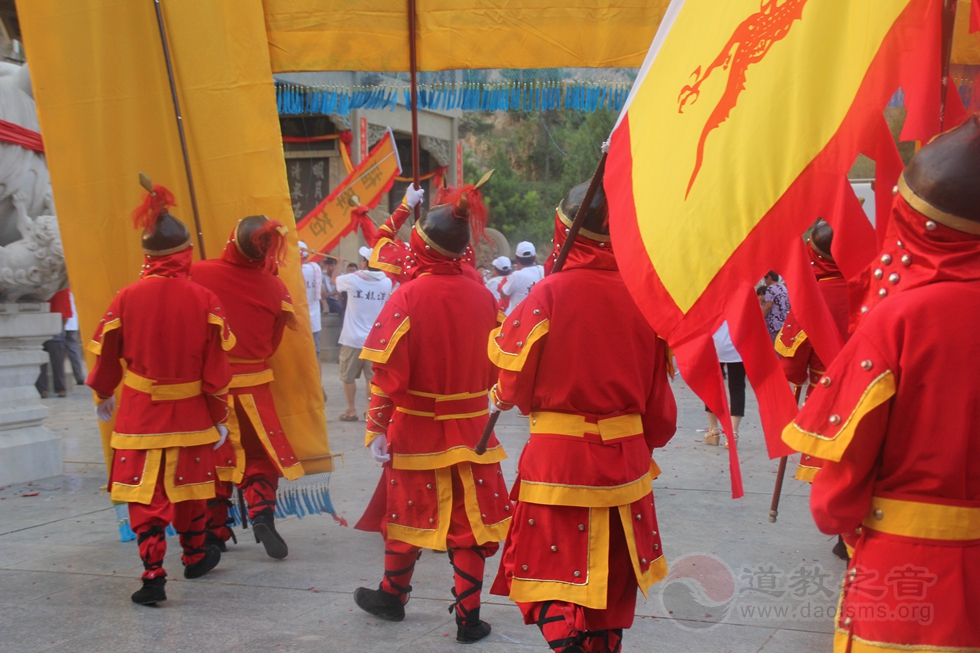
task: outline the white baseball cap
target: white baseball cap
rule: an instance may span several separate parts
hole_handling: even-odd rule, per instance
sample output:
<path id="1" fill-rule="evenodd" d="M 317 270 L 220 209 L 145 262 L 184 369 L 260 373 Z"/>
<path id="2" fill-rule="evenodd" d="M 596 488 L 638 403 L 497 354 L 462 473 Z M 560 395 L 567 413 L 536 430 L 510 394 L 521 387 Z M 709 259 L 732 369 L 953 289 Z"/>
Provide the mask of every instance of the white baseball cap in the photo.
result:
<path id="1" fill-rule="evenodd" d="M 300 250 L 306 250 L 310 249 L 308 247 L 304 241 L 298 241 L 298 246 Z"/>
<path id="2" fill-rule="evenodd" d="M 523 241 L 516 246 L 515 251 L 515 256 L 522 258 L 532 257 L 536 255 L 536 251 L 534 246 L 531 242 Z"/>
<path id="3" fill-rule="evenodd" d="M 510 259 L 504 256 L 500 256 L 493 260 L 492 264 L 498 271 L 505 272 L 509 271 L 511 268 L 511 263 Z"/>
<path id="4" fill-rule="evenodd" d="M 298 241 L 298 247 L 300 251 L 301 258 L 305 259 L 309 257 L 310 252 L 308 247 L 304 241 Z"/>
<path id="5" fill-rule="evenodd" d="M 365 246 L 361 246 L 358 251 L 361 257 L 370 261 L 373 249 Z"/>

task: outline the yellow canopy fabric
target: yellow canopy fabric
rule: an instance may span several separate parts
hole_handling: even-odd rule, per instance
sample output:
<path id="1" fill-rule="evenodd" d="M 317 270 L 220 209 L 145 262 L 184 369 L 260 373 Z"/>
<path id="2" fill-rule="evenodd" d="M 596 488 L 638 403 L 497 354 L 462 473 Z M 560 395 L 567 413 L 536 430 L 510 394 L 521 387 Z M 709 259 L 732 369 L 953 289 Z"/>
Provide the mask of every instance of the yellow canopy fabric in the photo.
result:
<path id="1" fill-rule="evenodd" d="M 958 0 L 956 22 L 954 32 L 954 42 L 951 60 L 953 64 L 980 65 L 980 33 L 970 35 L 969 29 L 971 6 L 971 0 Z"/>
<path id="2" fill-rule="evenodd" d="M 174 191 L 179 205 L 173 212 L 195 231 L 174 112 L 153 3 L 128 0 L 32 0 L 18 6 L 51 176 L 68 270 L 79 314 L 82 338 L 88 339 L 118 289 L 137 280 L 142 262 L 139 236 L 130 223 L 130 213 L 140 200 L 139 171 Z M 163 4 L 208 257 L 219 256 L 238 218 L 263 213 L 291 227 L 287 263 L 281 271 L 300 317 L 308 314 L 289 193 L 260 0 L 167 0 Z M 301 318 L 299 331 L 288 332 L 272 363 L 278 381 L 272 385 L 279 414 L 307 474 L 332 470 L 320 378 L 308 318 Z"/>
<path id="3" fill-rule="evenodd" d="M 418 69 L 428 71 L 460 69 L 582 67 L 640 67 L 668 4 L 668 0 L 458 0 L 417 0 L 418 44 Z M 324 0 L 263 0 L 273 72 L 318 71 L 405 71 L 409 70 L 407 12 L 407 0 L 358 0 L 354 2 L 328 2 Z"/>
<path id="4" fill-rule="evenodd" d="M 605 67 L 640 67 L 670 0 L 523 0 L 518 3 L 508 0 L 417 0 L 419 71 L 497 68 Z M 328 71 L 353 71 L 408 72 L 407 0 L 358 0 L 354 2 L 329 2 L 325 0 L 263 0 L 272 68 L 273 72 Z M 959 0 L 953 63 L 980 65 L 980 38 L 968 33 L 970 0 Z"/>

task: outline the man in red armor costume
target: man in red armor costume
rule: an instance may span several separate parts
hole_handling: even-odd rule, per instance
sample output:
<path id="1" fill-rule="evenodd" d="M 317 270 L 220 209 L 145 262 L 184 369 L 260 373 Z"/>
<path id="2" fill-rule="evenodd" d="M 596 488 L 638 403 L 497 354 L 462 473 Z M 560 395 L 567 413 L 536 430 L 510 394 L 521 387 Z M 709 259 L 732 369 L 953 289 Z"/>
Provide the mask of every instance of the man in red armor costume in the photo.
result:
<path id="1" fill-rule="evenodd" d="M 783 440 L 796 449 L 826 461 L 813 482 L 810 505 L 818 529 L 829 534 L 843 533 L 855 550 L 845 580 L 836 625 L 835 652 L 980 651 L 980 459 L 980 441 L 974 433 L 980 402 L 980 388 L 972 361 L 980 360 L 980 340 L 976 336 L 980 315 L 980 119 L 976 116 L 920 149 L 900 179 L 882 251 L 866 274 L 866 294 L 854 335 L 831 364 L 798 416 L 784 431 Z"/>
<path id="2" fill-rule="evenodd" d="M 450 193 L 443 204 L 431 208 L 413 228 L 408 249 L 394 237 L 422 193 L 410 187 L 406 200 L 380 230 L 369 265 L 384 270 L 402 284 L 388 300 L 365 343 L 361 357 L 374 362 L 374 375 L 365 441 L 378 461 L 384 463 L 382 476 L 372 502 L 356 528 L 381 532 L 385 539 L 384 577 L 378 589 L 359 588 L 353 595 L 358 606 L 377 617 L 397 621 L 403 620 L 415 563 L 423 549 L 448 550 L 455 577 L 457 641 L 474 642 L 488 635 L 492 627 L 480 619 L 480 597 L 486 557 L 495 553 L 507 532 L 512 510 L 499 464 L 506 454 L 494 437 L 483 456 L 473 451 L 488 420 L 488 392 L 498 372 L 486 357 L 486 340 L 497 323 L 496 302 L 472 264 L 471 236 L 481 233 L 487 215 L 477 188 L 468 186 Z"/>
<path id="3" fill-rule="evenodd" d="M 518 502 L 492 593 L 506 595 L 517 603 L 527 624 L 537 624 L 552 650 L 562 653 L 614 653 L 621 650 L 622 631 L 633 623 L 637 590 L 645 591 L 667 573 L 650 481 L 660 473 L 652 459 L 653 448 L 665 446 L 675 431 L 676 407 L 669 384 L 667 348 L 635 306 L 618 271 L 609 236 L 605 195 L 597 192 L 562 271 L 540 281 L 489 340 L 489 357 L 502 370 L 490 396 L 502 411 L 515 406 L 530 417 L 530 439 L 522 455 L 511 497 Z M 566 194 L 556 215 L 555 252 L 546 264 L 549 272 L 589 186 L 581 183 Z"/>
<path id="4" fill-rule="evenodd" d="M 847 284 L 831 253 L 833 230 L 824 220 L 818 218 L 807 239 L 807 250 L 818 285 L 844 342 L 848 340 L 848 315 Z M 809 381 L 806 396 L 810 395 L 826 370 L 826 365 L 821 361 L 791 308 L 775 342 L 775 349 L 780 355 L 780 362 L 787 379 L 798 390 Z M 797 480 L 811 482 L 822 464 L 821 460 L 804 453 L 794 475 Z"/>
<path id="5" fill-rule="evenodd" d="M 114 454 L 108 484 L 112 500 L 128 503 L 131 527 L 136 534 L 144 566 L 143 587 L 131 596 L 135 603 L 149 605 L 166 600 L 163 561 L 166 550 L 165 527 L 171 522 L 180 535 L 185 578 L 198 578 L 217 566 L 221 556 L 218 548 L 206 545 L 206 501 L 215 495 L 214 448 L 227 437 L 227 392 L 232 376 L 225 351 L 235 345 L 221 305 L 216 295 L 188 279 L 193 250 L 187 228 L 166 210 L 175 203 L 170 191 L 156 185 L 134 213 L 134 223 L 143 228 L 142 241 L 145 259 L 140 280 L 119 291 L 101 321 L 88 348 L 99 357 L 86 382 L 98 396 L 98 417 L 109 423 L 115 409 L 114 391 L 123 382 L 120 404 L 110 442 Z"/>
<path id="6" fill-rule="evenodd" d="M 228 353 L 234 375 L 229 391 L 235 405 L 229 419 L 230 436 L 217 455 L 219 484 L 216 499 L 209 503 L 209 540 L 224 551 L 232 532 L 227 523 L 232 483 L 242 488 L 256 541 L 263 544 L 268 555 L 279 560 L 287 556 L 288 547 L 275 528 L 274 516 L 279 478 L 296 479 L 303 475 L 303 469 L 289 442 L 278 417 L 271 390 L 273 373 L 267 361 L 278 349 L 285 327 L 295 319 L 290 294 L 276 273 L 284 252 L 286 227 L 264 216 L 251 216 L 238 221 L 220 258 L 197 262 L 190 268 L 193 280 L 216 294 L 227 312 L 227 318 L 236 335 L 236 345 Z"/>

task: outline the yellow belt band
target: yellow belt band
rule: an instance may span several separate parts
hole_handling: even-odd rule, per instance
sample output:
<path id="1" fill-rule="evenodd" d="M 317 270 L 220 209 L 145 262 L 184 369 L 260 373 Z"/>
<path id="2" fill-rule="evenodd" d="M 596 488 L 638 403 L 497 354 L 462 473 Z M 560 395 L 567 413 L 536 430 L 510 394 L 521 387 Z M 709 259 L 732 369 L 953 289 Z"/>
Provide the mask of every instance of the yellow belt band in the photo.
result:
<path id="1" fill-rule="evenodd" d="M 916 538 L 955 541 L 980 540 L 980 507 L 964 507 L 886 498 L 873 496 L 871 509 L 863 522 L 866 527 L 884 533 Z"/>
<path id="2" fill-rule="evenodd" d="M 542 434 L 556 434 L 582 438 L 586 434 L 598 434 L 603 441 L 609 441 L 643 434 L 642 416 L 638 414 L 630 414 L 598 420 L 594 423 L 587 422 L 582 415 L 544 411 L 533 411 L 530 416 L 530 432 Z"/>
<path id="3" fill-rule="evenodd" d="M 191 398 L 202 394 L 202 382 L 198 381 L 176 384 L 161 384 L 151 379 L 139 375 L 127 369 L 124 378 L 124 385 L 140 392 L 150 394 L 153 401 L 173 401 Z"/>

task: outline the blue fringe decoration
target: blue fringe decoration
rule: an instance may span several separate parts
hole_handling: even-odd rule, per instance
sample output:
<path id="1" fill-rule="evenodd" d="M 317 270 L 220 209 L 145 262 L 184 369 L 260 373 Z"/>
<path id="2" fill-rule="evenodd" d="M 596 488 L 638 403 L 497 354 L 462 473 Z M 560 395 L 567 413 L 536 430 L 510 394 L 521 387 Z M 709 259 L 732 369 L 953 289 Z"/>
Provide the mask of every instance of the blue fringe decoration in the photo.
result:
<path id="1" fill-rule="evenodd" d="M 493 112 L 498 111 L 520 111 L 524 112 L 545 111 L 567 108 L 587 112 L 602 110 L 620 111 L 628 96 L 631 84 L 626 82 L 532 81 L 515 80 L 511 82 L 473 82 L 420 84 L 418 94 L 418 108 L 441 111 L 453 110 Z M 387 109 L 392 111 L 400 107 L 406 109 L 410 107 L 410 91 L 401 84 L 396 85 L 339 87 L 335 86 L 311 87 L 276 81 L 277 108 L 280 115 L 338 114 L 347 115 L 354 109 Z"/>
<path id="2" fill-rule="evenodd" d="M 277 501 L 274 515 L 276 519 L 283 519 L 289 516 L 294 516 L 300 519 L 312 515 L 326 514 L 337 515 L 330 497 L 329 486 L 330 473 L 325 473 L 304 477 L 295 481 L 280 480 L 279 488 L 277 492 Z M 230 526 L 241 527 L 241 510 L 238 504 L 237 495 L 232 498 L 232 505 L 229 511 Z"/>

